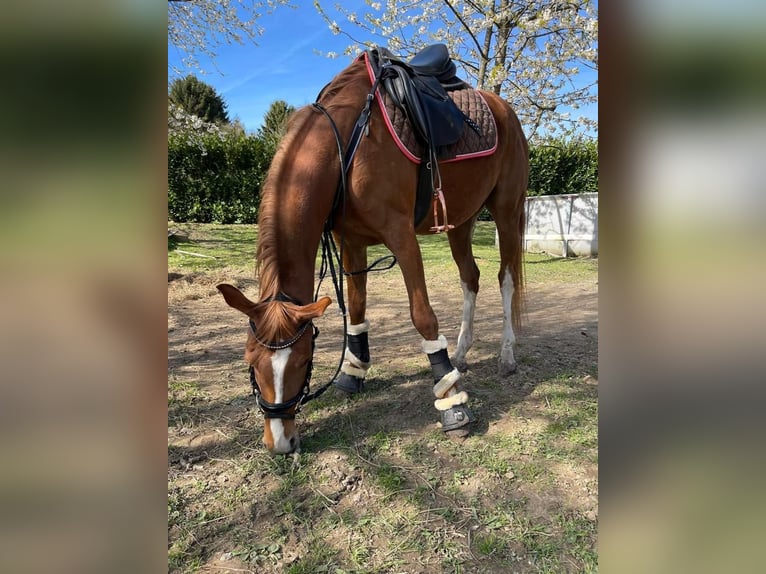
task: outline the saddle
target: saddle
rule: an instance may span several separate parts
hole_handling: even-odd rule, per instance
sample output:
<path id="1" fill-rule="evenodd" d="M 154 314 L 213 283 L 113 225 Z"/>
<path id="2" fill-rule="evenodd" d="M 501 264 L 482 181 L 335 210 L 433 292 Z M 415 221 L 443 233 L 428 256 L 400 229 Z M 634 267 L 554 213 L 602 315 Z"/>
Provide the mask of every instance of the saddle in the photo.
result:
<path id="1" fill-rule="evenodd" d="M 434 226 L 431 231 L 447 231 L 455 226 L 448 225 L 446 205 L 441 188 L 438 161 L 454 157 L 453 146 L 462 138 L 465 123 L 479 134 L 479 128 L 455 103 L 447 92 L 471 88 L 468 84 L 456 76 L 456 67 L 449 54 L 445 44 L 435 44 L 426 47 L 406 62 L 394 56 L 390 51 L 381 47 L 373 48 L 366 53 L 369 68 L 375 80 L 379 82 L 396 107 L 402 111 L 412 127 L 416 137 L 426 150 L 426 155 L 420 163 L 414 218 L 416 227 L 428 214 L 429 198 L 433 197 Z M 443 226 L 438 224 L 438 206 L 440 202 L 444 220 Z"/>
<path id="2" fill-rule="evenodd" d="M 378 47 L 368 51 L 369 62 L 374 75 L 380 78 L 382 85 L 397 107 L 403 111 L 421 142 L 432 153 L 430 159 L 445 159 L 449 157 L 448 147 L 459 140 L 463 132 L 465 116 L 446 92 L 471 87 L 456 76 L 456 67 L 449 54 L 445 44 L 434 44 L 425 48 L 406 62 L 399 59 L 386 49 Z"/>

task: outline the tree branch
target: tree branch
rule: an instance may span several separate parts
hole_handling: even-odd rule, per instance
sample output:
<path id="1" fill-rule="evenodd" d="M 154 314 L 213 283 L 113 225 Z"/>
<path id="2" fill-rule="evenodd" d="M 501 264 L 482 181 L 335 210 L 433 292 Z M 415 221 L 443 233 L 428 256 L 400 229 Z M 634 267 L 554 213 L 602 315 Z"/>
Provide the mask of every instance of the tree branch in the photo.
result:
<path id="1" fill-rule="evenodd" d="M 456 10 L 450 1 L 451 0 L 442 0 L 447 5 L 469 35 L 473 41 L 482 58 L 487 59 L 490 57 L 484 52 L 481 45 L 468 24 L 464 21 L 462 17 Z"/>

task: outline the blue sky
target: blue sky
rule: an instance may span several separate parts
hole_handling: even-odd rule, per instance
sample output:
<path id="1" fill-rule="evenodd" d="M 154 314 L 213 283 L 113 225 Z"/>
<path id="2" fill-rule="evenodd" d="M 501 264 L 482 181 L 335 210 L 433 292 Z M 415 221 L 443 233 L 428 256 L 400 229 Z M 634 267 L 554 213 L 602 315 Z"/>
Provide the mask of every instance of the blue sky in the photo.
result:
<path id="1" fill-rule="evenodd" d="M 262 123 L 263 117 L 273 101 L 281 99 L 296 107 L 312 103 L 323 86 L 350 63 L 349 58 L 343 56 L 333 59 L 315 53 L 316 49 L 341 53 L 350 42 L 345 36 L 332 34 L 325 22 L 310 3 L 303 3 L 299 9 L 279 9 L 273 14 L 264 16 L 258 21 L 265 31 L 258 41 L 257 47 L 251 43 L 218 46 L 215 66 L 201 57 L 200 62 L 206 74 L 202 75 L 195 70 L 189 70 L 205 82 L 213 86 L 227 103 L 230 117 L 240 119 L 248 130 L 255 131 Z M 181 68 L 181 56 L 173 46 L 168 47 L 169 64 Z"/>
<path id="2" fill-rule="evenodd" d="M 265 114 L 272 102 L 281 99 L 296 107 L 312 103 L 321 89 L 338 73 L 350 63 L 349 58 L 341 54 L 350 41 L 345 35 L 333 35 L 324 21 L 309 2 L 302 2 L 298 9 L 279 8 L 275 13 L 263 16 L 258 22 L 266 31 L 257 41 L 257 46 L 250 43 L 219 46 L 214 64 L 203 58 L 199 60 L 206 73 L 202 74 L 197 70 L 187 70 L 215 88 L 227 104 L 230 118 L 240 120 L 248 131 L 256 131 L 261 125 Z M 169 44 L 168 51 L 169 64 L 187 72 L 181 63 L 182 54 Z M 342 0 L 341 5 L 360 9 L 366 6 L 362 0 Z M 338 52 L 340 56 L 332 60 L 316 53 L 319 48 L 324 52 Z M 584 112 L 590 117 L 596 117 L 598 108 L 594 105 Z"/>

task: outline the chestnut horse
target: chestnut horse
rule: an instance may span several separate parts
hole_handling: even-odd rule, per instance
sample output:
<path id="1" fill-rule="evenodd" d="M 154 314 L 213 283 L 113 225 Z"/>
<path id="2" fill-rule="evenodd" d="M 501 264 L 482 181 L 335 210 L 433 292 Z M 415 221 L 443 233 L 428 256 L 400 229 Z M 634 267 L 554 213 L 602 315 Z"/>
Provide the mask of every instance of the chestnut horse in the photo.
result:
<path id="1" fill-rule="evenodd" d="M 513 348 L 520 321 L 523 288 L 522 243 L 528 168 L 527 142 L 516 114 L 506 102 L 493 93 L 481 92 L 495 119 L 498 144 L 493 155 L 439 164 L 443 193 L 453 228 L 448 233 L 449 246 L 458 268 L 464 297 L 462 321 L 452 365 L 447 352 L 447 343 L 428 298 L 421 254 L 416 234 L 427 234 L 438 223 L 431 212 L 416 226 L 413 215 L 418 166 L 403 155 L 388 132 L 378 106 L 372 106 L 370 121 L 347 173 L 344 210 L 333 209 L 341 171 L 337 135 L 348 139 L 372 86 L 361 58 L 342 71 L 321 93 L 317 105 L 304 107 L 294 113 L 263 185 L 258 224 L 259 238 L 256 255 L 260 294 L 258 302 L 251 301 L 233 285 L 218 285 L 227 303 L 250 318 L 245 357 L 251 368 L 251 379 L 266 419 L 263 442 L 271 453 L 291 453 L 300 447 L 294 415 L 307 396 L 313 355 L 313 319 L 320 317 L 332 301 L 326 296 L 314 302 L 315 263 L 326 220 L 330 218 L 335 241 L 342 242 L 343 268 L 348 271 L 366 269 L 368 246 L 383 244 L 397 257 L 408 294 L 411 318 L 433 369 L 435 406 L 441 417 L 443 431 L 464 437 L 473 418 L 466 406 L 468 395 L 457 386 L 461 371 L 466 369 L 466 354 L 472 345 L 474 311 L 480 273 L 472 253 L 472 228 L 483 205 L 489 209 L 497 226 L 500 256 L 499 280 L 503 309 L 503 330 L 498 369 L 503 376 L 516 371 Z M 347 287 L 348 317 L 345 354 L 336 387 L 347 392 L 359 392 L 370 363 L 366 309 L 366 273 L 349 275 Z"/>

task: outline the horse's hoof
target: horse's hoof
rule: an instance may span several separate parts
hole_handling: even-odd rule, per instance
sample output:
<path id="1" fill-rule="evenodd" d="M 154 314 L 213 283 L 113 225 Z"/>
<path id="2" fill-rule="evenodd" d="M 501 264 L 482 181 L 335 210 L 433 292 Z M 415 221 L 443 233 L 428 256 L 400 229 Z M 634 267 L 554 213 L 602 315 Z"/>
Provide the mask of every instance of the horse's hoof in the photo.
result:
<path id="1" fill-rule="evenodd" d="M 464 373 L 468 371 L 468 363 L 463 359 L 459 359 L 455 356 L 452 360 L 452 363 L 455 368 L 457 368 L 460 373 Z"/>
<path id="2" fill-rule="evenodd" d="M 509 364 L 509 363 L 500 362 L 498 366 L 498 373 L 500 377 L 505 377 L 515 373 L 517 370 L 517 363 L 514 362 Z"/>
<path id="3" fill-rule="evenodd" d="M 463 404 L 457 405 L 441 412 L 441 429 L 451 437 L 465 437 L 469 432 L 468 426 L 474 419 L 474 417 L 469 409 Z"/>
<path id="4" fill-rule="evenodd" d="M 364 379 L 342 372 L 341 372 L 340 377 L 334 381 L 334 385 L 341 395 L 345 395 L 346 396 L 359 393 L 364 390 Z"/>

